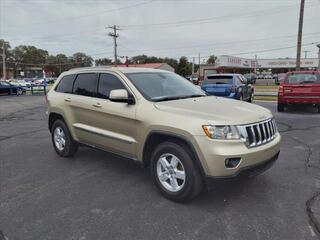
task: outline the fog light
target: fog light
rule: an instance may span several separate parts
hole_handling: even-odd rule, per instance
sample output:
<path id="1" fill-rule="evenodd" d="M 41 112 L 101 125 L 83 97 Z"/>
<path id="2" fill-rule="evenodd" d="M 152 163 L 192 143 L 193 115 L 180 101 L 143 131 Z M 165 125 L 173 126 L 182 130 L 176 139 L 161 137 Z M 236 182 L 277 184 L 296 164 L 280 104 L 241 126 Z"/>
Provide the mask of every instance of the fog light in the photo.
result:
<path id="1" fill-rule="evenodd" d="M 228 168 L 234 168 L 238 166 L 240 162 L 241 158 L 229 158 L 225 160 L 225 166 Z"/>

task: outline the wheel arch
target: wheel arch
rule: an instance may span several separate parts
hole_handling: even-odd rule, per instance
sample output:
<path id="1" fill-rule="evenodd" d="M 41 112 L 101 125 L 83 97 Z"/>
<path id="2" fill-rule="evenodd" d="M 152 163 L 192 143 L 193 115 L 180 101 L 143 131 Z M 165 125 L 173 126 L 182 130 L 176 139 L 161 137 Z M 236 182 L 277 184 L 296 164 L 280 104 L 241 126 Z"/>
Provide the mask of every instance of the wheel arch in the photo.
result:
<path id="1" fill-rule="evenodd" d="M 144 166 L 146 167 L 150 166 L 151 158 L 152 153 L 156 146 L 163 142 L 169 141 L 177 143 L 177 144 L 185 146 L 187 151 L 189 151 L 193 158 L 192 158 L 199 169 L 202 176 L 206 176 L 205 172 L 195 148 L 191 142 L 188 138 L 182 135 L 170 132 L 160 131 L 151 131 L 147 136 L 145 143 L 144 141 L 142 156 L 142 161 Z"/>
<path id="2" fill-rule="evenodd" d="M 48 124 L 49 131 L 51 132 L 52 127 L 55 121 L 59 119 L 65 122 L 63 115 L 59 113 L 53 112 L 52 111 L 49 115 Z"/>

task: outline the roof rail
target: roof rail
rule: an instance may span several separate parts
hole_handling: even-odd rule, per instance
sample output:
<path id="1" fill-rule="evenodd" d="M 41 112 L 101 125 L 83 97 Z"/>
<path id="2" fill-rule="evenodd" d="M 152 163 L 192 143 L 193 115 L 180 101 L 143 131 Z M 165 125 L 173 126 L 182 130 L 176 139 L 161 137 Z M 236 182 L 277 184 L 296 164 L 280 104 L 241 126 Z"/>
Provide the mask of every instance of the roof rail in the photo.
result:
<path id="1" fill-rule="evenodd" d="M 86 67 L 82 67 L 72 68 L 67 71 L 80 70 L 87 70 L 96 69 L 107 68 L 111 68 L 114 66 L 108 65 L 104 66 L 96 66 Z"/>

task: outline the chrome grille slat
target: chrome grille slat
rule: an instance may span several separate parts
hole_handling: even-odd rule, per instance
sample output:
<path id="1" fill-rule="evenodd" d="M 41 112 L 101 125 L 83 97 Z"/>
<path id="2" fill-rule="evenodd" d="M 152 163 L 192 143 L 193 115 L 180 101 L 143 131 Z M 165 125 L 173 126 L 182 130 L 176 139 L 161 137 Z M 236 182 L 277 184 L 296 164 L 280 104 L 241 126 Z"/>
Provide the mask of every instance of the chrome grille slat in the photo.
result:
<path id="1" fill-rule="evenodd" d="M 257 127 L 259 139 L 258 143 L 256 143 L 260 145 L 261 143 L 262 137 L 261 133 L 260 128 L 258 125 Z"/>
<path id="2" fill-rule="evenodd" d="M 271 137 L 271 133 L 270 129 L 269 122 L 266 122 L 265 125 L 266 125 L 267 133 L 268 136 L 267 141 L 270 141 Z"/>
<path id="3" fill-rule="evenodd" d="M 245 131 L 246 141 L 248 147 L 254 147 L 262 145 L 267 143 L 274 139 L 278 131 L 274 119 L 270 119 L 263 121 L 239 127 Z"/>
<path id="4" fill-rule="evenodd" d="M 266 143 L 267 139 L 265 126 L 264 123 L 261 123 L 264 135 L 264 138 L 262 142 L 265 143 Z"/>
<path id="5" fill-rule="evenodd" d="M 252 146 L 255 146 L 257 142 L 256 139 L 255 131 L 254 130 L 254 126 L 252 126 L 250 127 L 251 131 L 252 135 L 253 135 L 253 139 Z"/>

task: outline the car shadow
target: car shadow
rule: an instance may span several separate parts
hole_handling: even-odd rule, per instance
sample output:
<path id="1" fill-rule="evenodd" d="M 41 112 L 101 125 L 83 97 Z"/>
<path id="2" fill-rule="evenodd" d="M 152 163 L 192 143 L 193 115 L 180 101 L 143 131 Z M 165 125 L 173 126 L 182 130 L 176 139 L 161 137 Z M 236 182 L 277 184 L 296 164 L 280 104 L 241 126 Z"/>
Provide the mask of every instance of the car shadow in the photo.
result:
<path id="1" fill-rule="evenodd" d="M 295 106 L 291 105 L 293 106 L 287 106 L 285 110 L 285 113 L 294 114 L 318 114 L 318 108 L 314 106 L 297 105 Z"/>
<path id="2" fill-rule="evenodd" d="M 173 203 L 162 196 L 153 183 L 149 168 L 144 167 L 139 163 L 126 158 L 120 157 L 117 155 L 99 150 L 88 147 L 82 147 L 73 160 L 81 164 L 85 164 L 96 165 L 95 168 L 98 168 L 103 171 L 106 178 L 109 174 L 105 172 L 111 170 L 113 175 L 118 179 L 127 178 L 125 179 L 131 178 L 131 181 L 136 183 L 143 184 L 142 188 L 148 189 L 149 193 L 148 194 L 153 200 L 158 199 L 159 202 L 166 201 Z M 184 204 L 202 208 L 202 207 L 207 206 L 217 207 L 226 202 L 238 199 L 244 196 L 247 196 L 251 189 L 261 189 L 259 192 L 259 196 L 263 196 L 264 186 L 268 185 L 268 178 L 262 175 L 256 176 L 257 177 L 231 179 L 223 180 L 211 181 L 207 184 L 205 186 L 201 194 L 194 199 Z"/>

